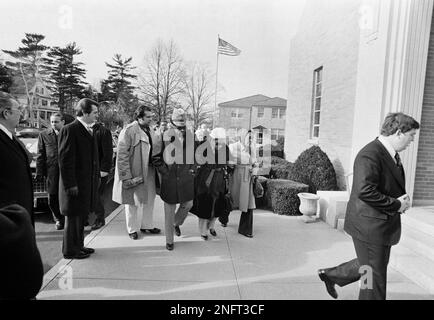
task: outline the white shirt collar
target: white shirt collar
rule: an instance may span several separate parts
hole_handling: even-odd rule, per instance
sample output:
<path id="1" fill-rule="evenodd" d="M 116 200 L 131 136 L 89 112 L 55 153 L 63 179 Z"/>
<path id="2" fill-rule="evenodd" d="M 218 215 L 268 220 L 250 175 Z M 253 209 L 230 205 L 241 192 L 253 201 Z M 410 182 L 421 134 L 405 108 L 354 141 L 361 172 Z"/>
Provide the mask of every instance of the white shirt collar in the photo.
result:
<path id="1" fill-rule="evenodd" d="M 378 138 L 378 139 L 384 146 L 394 161 L 395 162 L 396 162 L 395 155 L 397 153 L 392 146 L 388 140 L 385 136 L 380 135 Z"/>
<path id="2" fill-rule="evenodd" d="M 77 120 L 84 126 L 86 130 L 90 130 L 88 129 L 92 130 L 91 123 L 90 125 L 86 123 L 79 117 L 77 117 Z"/>
<path id="3" fill-rule="evenodd" d="M 9 131 L 5 126 L 0 123 L 0 130 L 4 131 L 7 136 L 12 140 L 13 140 L 13 136 L 12 132 Z"/>

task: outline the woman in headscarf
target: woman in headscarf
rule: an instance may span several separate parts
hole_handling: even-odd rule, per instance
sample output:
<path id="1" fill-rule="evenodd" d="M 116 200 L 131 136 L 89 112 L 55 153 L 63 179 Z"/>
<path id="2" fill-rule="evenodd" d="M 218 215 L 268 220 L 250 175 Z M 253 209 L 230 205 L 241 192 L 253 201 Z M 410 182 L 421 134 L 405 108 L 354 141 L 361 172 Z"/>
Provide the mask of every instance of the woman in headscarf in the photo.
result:
<path id="1" fill-rule="evenodd" d="M 191 212 L 199 217 L 199 229 L 202 239 L 207 240 L 209 231 L 212 236 L 217 236 L 215 229 L 215 222 L 216 218 L 223 214 L 225 209 L 225 196 L 228 191 L 228 184 L 227 182 L 229 170 L 229 149 L 226 143 L 226 134 L 224 128 L 216 128 L 211 131 L 208 139 L 201 142 L 197 148 L 196 152 L 196 156 L 199 167 L 196 179 L 196 192 L 194 206 Z"/>

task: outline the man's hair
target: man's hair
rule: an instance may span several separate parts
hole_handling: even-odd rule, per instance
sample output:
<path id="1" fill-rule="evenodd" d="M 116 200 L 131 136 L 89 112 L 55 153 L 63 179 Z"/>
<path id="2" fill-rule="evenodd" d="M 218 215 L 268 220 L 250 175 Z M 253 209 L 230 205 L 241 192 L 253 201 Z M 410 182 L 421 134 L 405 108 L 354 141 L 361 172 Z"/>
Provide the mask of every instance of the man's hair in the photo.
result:
<path id="1" fill-rule="evenodd" d="M 75 120 L 74 116 L 70 114 L 64 113 L 63 116 L 63 120 L 65 121 L 65 125 L 66 125 L 73 122 Z"/>
<path id="2" fill-rule="evenodd" d="M 14 104 L 13 103 L 13 102 L 17 102 L 15 98 L 11 95 L 8 93 L 1 91 L 0 92 L 0 118 L 4 118 L 3 114 L 5 110 L 11 110 Z"/>
<path id="3" fill-rule="evenodd" d="M 51 114 L 50 118 L 53 117 L 59 117 L 61 121 L 64 121 L 65 120 L 64 116 L 65 115 L 59 112 L 54 112 L 56 113 Z"/>
<path id="4" fill-rule="evenodd" d="M 140 118 L 143 118 L 145 114 L 145 112 L 152 112 L 152 110 L 150 106 L 146 105 L 143 104 L 136 108 L 134 115 L 134 119 L 137 120 Z"/>
<path id="5" fill-rule="evenodd" d="M 389 136 L 395 134 L 399 129 L 403 134 L 413 129 L 419 129 L 420 127 L 419 123 L 415 119 L 410 116 L 400 112 L 396 113 L 389 113 L 386 117 L 383 123 L 381 130 L 381 135 L 385 136 Z"/>
<path id="6" fill-rule="evenodd" d="M 92 111 L 92 106 L 96 106 L 98 109 L 99 105 L 96 101 L 88 98 L 84 98 L 79 101 L 74 109 L 75 109 L 75 112 L 76 116 L 81 117 L 85 114 L 90 114 Z"/>

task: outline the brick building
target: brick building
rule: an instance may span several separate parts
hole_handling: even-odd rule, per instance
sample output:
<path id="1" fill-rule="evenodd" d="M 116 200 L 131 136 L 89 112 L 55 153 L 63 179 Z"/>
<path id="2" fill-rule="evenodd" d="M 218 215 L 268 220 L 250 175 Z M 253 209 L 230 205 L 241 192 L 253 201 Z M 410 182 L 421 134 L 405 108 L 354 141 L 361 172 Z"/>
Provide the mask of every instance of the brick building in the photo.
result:
<path id="1" fill-rule="evenodd" d="M 351 177 L 353 161 L 360 148 L 378 136 L 381 124 L 387 113 L 401 111 L 411 115 L 421 123 L 421 129 L 414 142 L 402 155 L 407 177 L 407 189 L 415 205 L 434 205 L 434 47 L 433 0 L 307 0 L 297 35 L 291 41 L 289 67 L 288 99 L 286 121 L 285 155 L 289 161 L 294 161 L 301 152 L 312 145 L 319 145 L 328 155 L 337 171 L 339 188 L 344 190 L 348 188 L 346 176 Z"/>
<path id="2" fill-rule="evenodd" d="M 219 111 L 218 125 L 228 130 L 247 130 L 262 127 L 262 130 L 256 130 L 257 137 L 257 141 L 262 141 L 262 135 L 267 131 L 271 136 L 272 143 L 274 143 L 281 137 L 285 137 L 285 130 L 286 108 L 287 102 L 285 99 L 277 97 L 271 98 L 260 94 L 255 95 L 221 103 L 218 105 Z"/>

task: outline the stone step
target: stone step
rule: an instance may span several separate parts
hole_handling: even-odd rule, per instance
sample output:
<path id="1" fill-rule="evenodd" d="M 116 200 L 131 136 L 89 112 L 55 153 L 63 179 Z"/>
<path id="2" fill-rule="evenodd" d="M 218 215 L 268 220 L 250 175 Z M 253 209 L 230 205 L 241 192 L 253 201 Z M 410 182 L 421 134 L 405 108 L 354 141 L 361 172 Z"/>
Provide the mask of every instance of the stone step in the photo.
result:
<path id="1" fill-rule="evenodd" d="M 390 266 L 414 282 L 421 287 L 427 290 L 429 293 L 434 295 L 434 261 L 427 258 L 418 254 L 401 244 L 392 247 L 390 262 Z"/>
<path id="2" fill-rule="evenodd" d="M 429 235 L 434 235 L 434 213 L 427 211 L 422 208 L 414 207 L 409 210 L 407 214 L 402 214 L 401 217 L 402 224 L 425 233 Z"/>
<path id="3" fill-rule="evenodd" d="M 402 232 L 401 239 L 399 244 L 404 246 L 410 250 L 424 257 L 434 261 L 434 234 L 428 234 L 418 229 L 411 227 L 406 224 L 402 224 Z"/>

